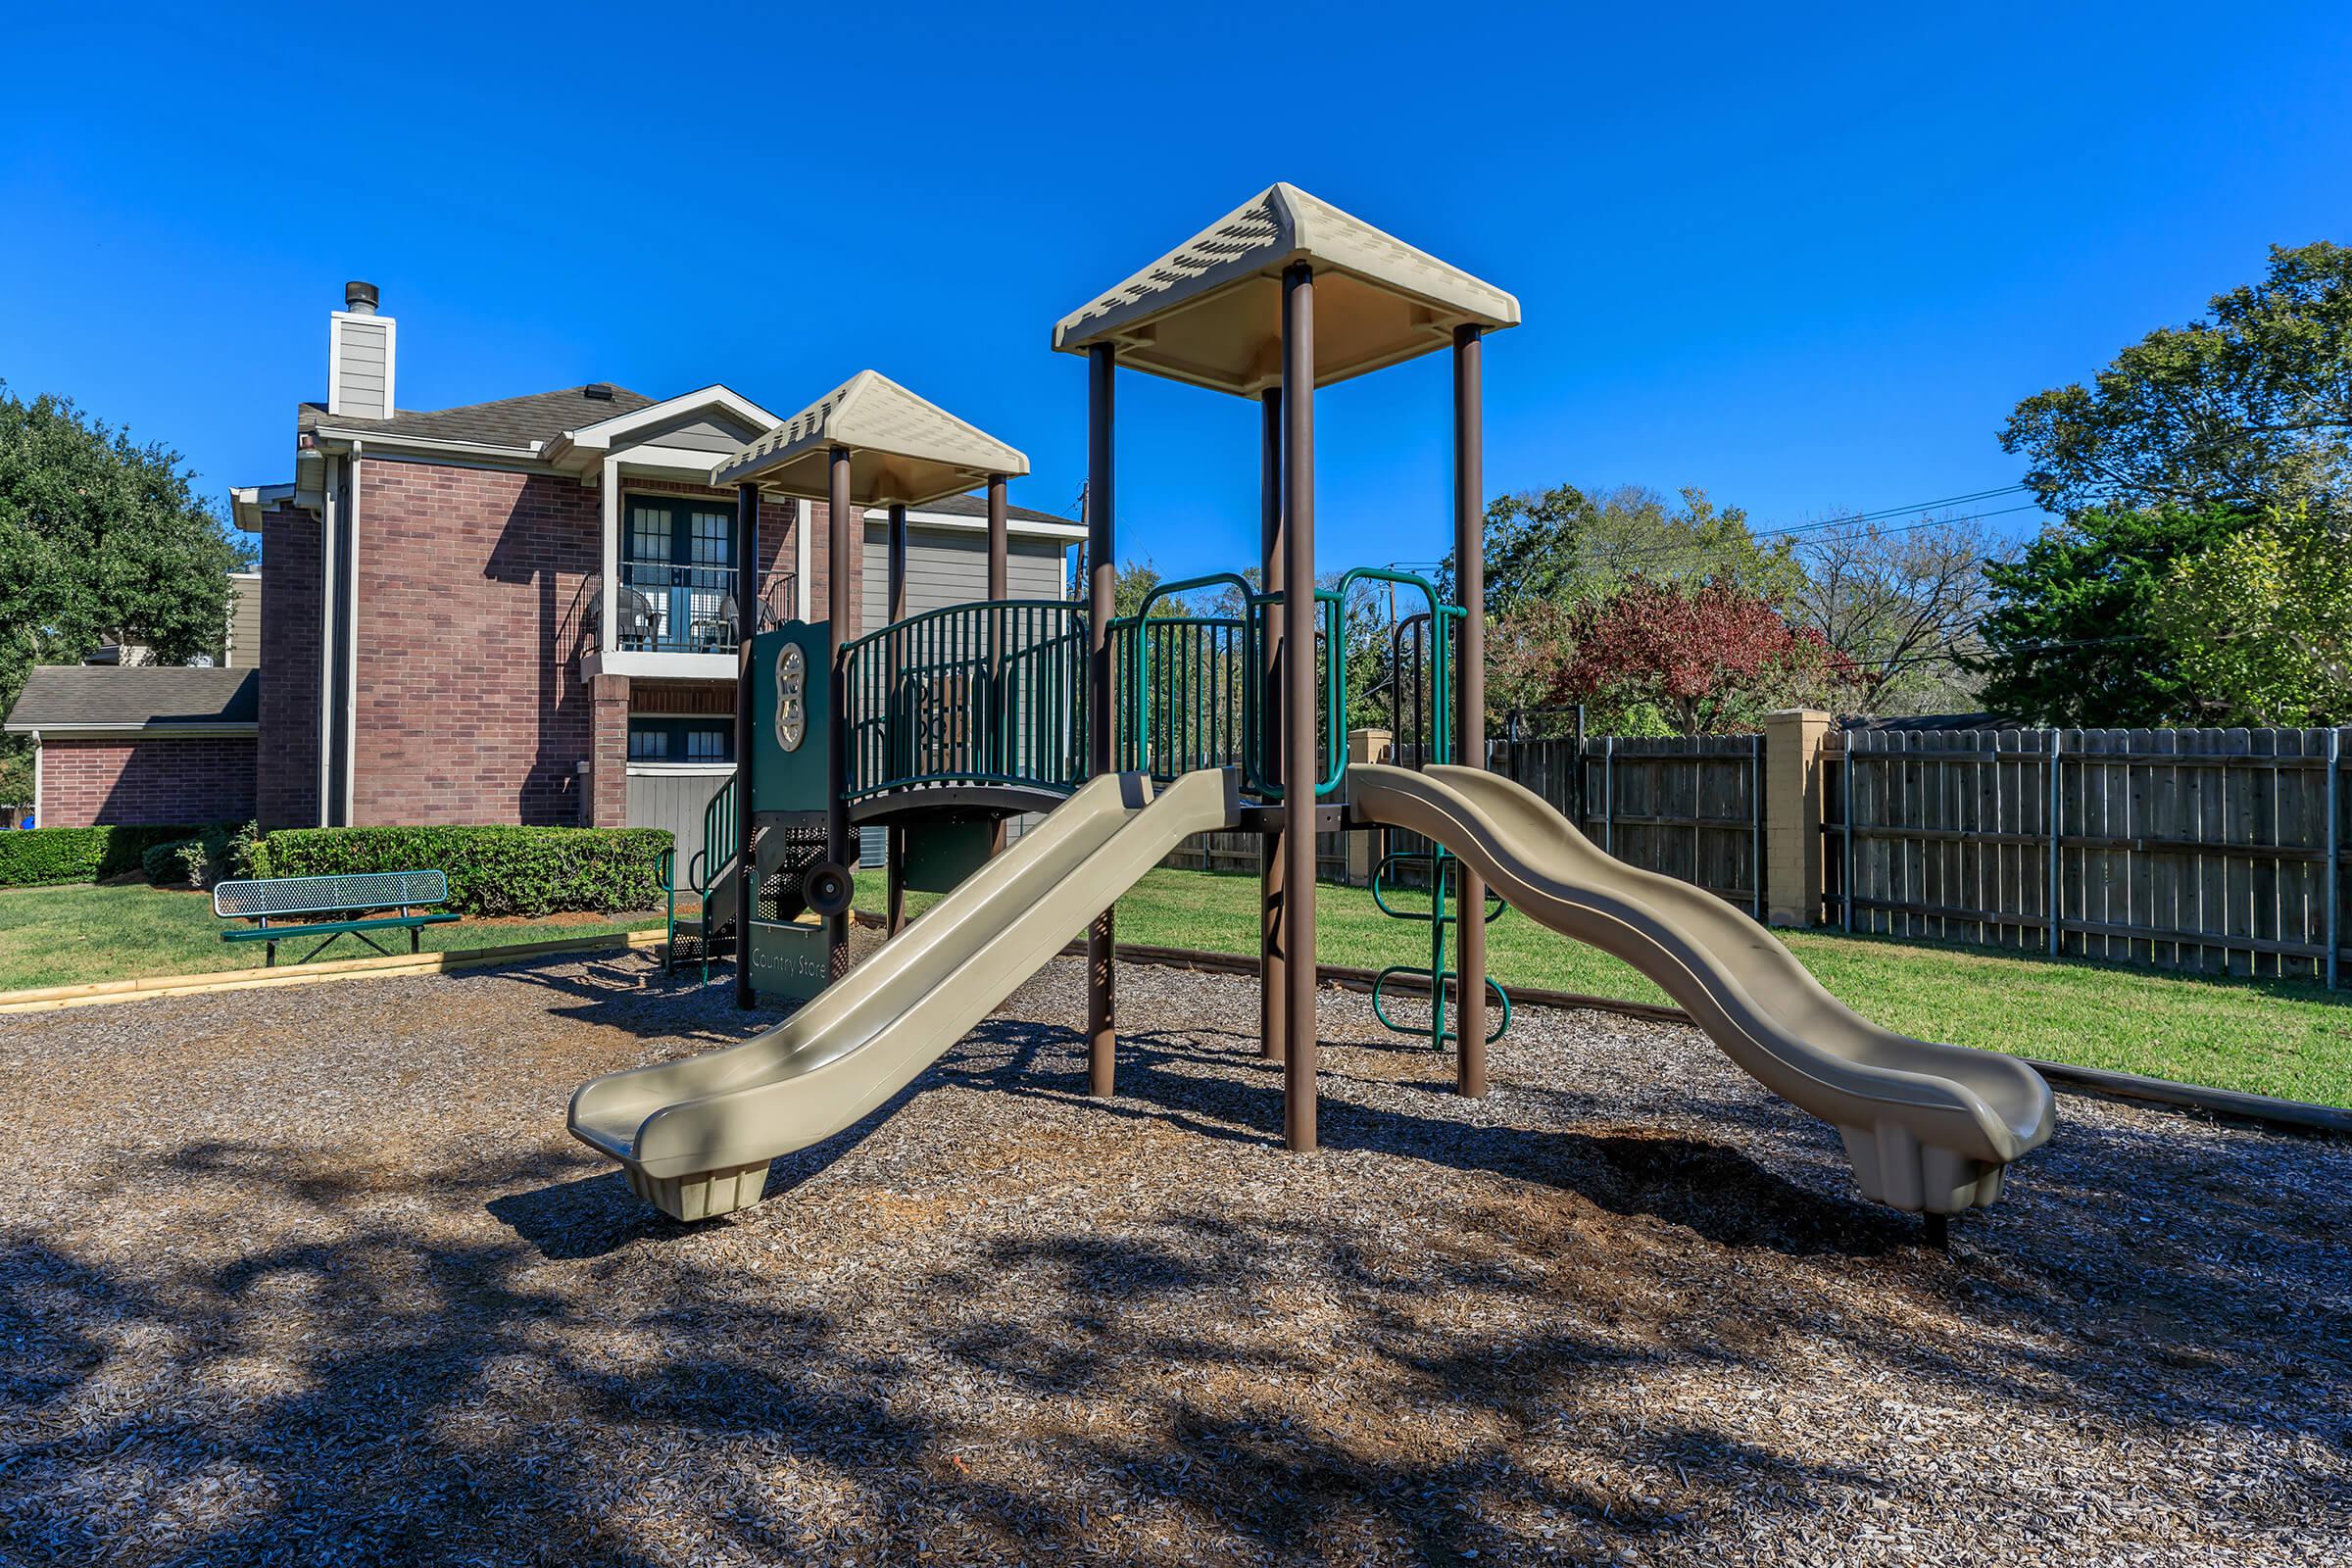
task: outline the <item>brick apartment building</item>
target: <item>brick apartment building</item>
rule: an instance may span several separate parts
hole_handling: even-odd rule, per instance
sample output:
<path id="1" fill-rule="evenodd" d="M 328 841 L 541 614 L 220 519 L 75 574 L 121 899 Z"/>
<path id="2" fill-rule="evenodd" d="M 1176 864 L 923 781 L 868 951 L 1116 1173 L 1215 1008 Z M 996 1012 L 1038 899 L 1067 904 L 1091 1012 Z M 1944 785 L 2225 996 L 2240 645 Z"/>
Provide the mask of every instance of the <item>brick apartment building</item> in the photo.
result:
<path id="1" fill-rule="evenodd" d="M 249 799 L 229 793 L 73 786 L 74 814 L 107 822 L 256 815 L 264 826 L 439 823 L 662 825 L 698 839 L 702 804 L 732 769 L 734 653 L 743 630 L 824 606 L 831 569 L 823 505 L 773 500 L 760 509 L 758 605 L 735 604 L 734 496 L 709 485 L 713 466 L 775 425 L 779 417 L 721 384 L 659 399 L 608 384 L 576 386 L 431 412 L 398 410 L 399 330 L 369 286 L 354 283 L 330 318 L 327 398 L 297 408 L 293 481 L 232 491 L 233 520 L 261 540 L 259 688 L 233 693 L 253 750 Z M 909 609 L 981 598 L 985 558 L 984 505 L 960 497 L 909 514 Z M 1071 520 L 1016 507 L 1010 510 L 1010 591 L 1017 597 L 1063 597 L 1067 554 L 1084 530 Z M 884 520 L 867 517 L 851 599 L 860 630 L 883 619 Z M 158 781 L 188 772 L 194 752 L 135 760 L 129 754 L 233 734 L 122 735 L 126 773 Z M 66 802 L 65 763 L 43 735 L 43 793 Z M 224 688 L 206 723 L 234 725 Z M 108 670 L 122 678 L 230 672 Z"/>

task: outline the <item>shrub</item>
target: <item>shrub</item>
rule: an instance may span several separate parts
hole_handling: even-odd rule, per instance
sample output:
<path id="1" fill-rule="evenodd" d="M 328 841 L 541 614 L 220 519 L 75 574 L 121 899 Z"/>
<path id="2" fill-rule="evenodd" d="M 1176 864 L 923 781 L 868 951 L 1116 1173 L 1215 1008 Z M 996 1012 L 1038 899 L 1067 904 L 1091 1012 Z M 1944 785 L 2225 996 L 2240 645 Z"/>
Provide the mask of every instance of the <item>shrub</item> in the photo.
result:
<path id="1" fill-rule="evenodd" d="M 448 875 L 451 907 L 463 913 L 484 915 L 536 915 L 572 910 L 614 911 L 655 907 L 662 902 L 656 861 L 673 843 L 667 830 L 456 826 L 452 827 L 373 827 L 279 830 L 262 838 L 248 874 L 271 876 L 330 875 L 381 871 L 440 869 Z"/>
<path id="2" fill-rule="evenodd" d="M 188 839 L 205 830 L 196 824 L 152 826 L 104 826 L 81 828 L 42 828 L 0 832 L 0 887 L 84 882 L 142 869 L 145 852 L 155 846 Z"/>
<path id="3" fill-rule="evenodd" d="M 195 836 L 150 847 L 141 858 L 142 867 L 150 882 L 159 886 L 207 888 L 223 879 L 245 875 L 256 831 L 250 822 L 232 833 L 226 826 L 208 827 Z"/>

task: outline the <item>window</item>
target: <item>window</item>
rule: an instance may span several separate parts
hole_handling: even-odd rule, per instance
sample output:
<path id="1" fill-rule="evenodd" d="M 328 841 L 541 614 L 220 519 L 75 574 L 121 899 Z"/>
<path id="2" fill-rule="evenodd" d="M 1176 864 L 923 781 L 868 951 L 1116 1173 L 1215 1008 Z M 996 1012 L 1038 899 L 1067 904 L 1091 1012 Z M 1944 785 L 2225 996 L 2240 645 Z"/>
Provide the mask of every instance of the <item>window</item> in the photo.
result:
<path id="1" fill-rule="evenodd" d="M 736 646 L 738 618 L 732 613 L 735 515 L 732 510 L 709 501 L 633 495 L 626 499 L 627 528 L 619 578 L 637 597 L 633 604 L 635 632 L 623 631 L 630 647 L 668 652 L 721 653 Z"/>
<path id="2" fill-rule="evenodd" d="M 677 717 L 647 715 L 629 719 L 628 756 L 633 762 L 683 762 L 699 764 L 730 764 L 734 758 L 734 733 L 730 721 L 709 717 Z"/>

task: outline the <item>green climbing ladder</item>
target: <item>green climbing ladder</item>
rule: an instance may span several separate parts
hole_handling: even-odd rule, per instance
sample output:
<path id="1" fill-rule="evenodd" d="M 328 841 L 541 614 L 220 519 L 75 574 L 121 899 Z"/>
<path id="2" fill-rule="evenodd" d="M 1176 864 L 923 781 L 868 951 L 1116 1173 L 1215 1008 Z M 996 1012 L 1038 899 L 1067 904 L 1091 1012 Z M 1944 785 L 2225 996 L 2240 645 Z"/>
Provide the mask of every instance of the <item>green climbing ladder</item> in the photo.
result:
<path id="1" fill-rule="evenodd" d="M 1376 975 L 1371 996 L 1376 1018 L 1396 1033 L 1425 1036 L 1434 1051 L 1460 1037 L 1447 1022 L 1446 999 L 1449 983 L 1458 998 L 1460 974 L 1447 956 L 1448 940 L 1460 923 L 1460 861 L 1442 845 L 1423 839 L 1424 849 L 1398 849 L 1399 830 L 1384 828 L 1371 888 L 1377 908 L 1394 918 L 1428 924 L 1430 956 L 1426 965 L 1396 964 Z M 1366 574 L 1421 587 L 1429 598 L 1430 611 L 1396 620 L 1393 633 L 1389 669 L 1396 743 L 1402 747 L 1410 739 L 1426 763 L 1445 764 L 1454 760 L 1451 651 L 1453 629 L 1464 611 L 1442 602 L 1431 585 L 1409 573 Z M 1428 987 L 1428 1015 L 1425 1024 L 1402 1022 L 1389 1013 L 1391 981 L 1409 974 Z M 1426 878 L 1428 910 L 1396 906 L 1391 897 L 1402 891 L 1399 873 L 1412 866 Z M 1484 983 L 1494 1004 L 1488 1043 L 1501 1039 L 1510 1024 L 1511 1003 L 1506 990 L 1488 975 Z M 1477 917 L 1491 923 L 1506 906 L 1489 893 Z"/>

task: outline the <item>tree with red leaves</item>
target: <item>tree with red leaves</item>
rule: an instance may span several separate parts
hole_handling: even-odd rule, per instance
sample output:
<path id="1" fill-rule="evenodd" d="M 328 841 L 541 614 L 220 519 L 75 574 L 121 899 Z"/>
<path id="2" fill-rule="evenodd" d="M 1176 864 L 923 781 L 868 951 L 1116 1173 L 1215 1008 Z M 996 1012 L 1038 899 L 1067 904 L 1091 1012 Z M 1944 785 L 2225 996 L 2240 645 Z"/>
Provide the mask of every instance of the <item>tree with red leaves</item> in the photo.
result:
<path id="1" fill-rule="evenodd" d="M 1827 700 L 1859 672 L 1810 628 L 1793 628 L 1771 604 L 1727 582 L 1634 578 L 1606 597 L 1568 605 L 1542 602 L 1497 627 L 1498 683 L 1532 706 L 1594 705 L 1607 727 L 1637 727 L 1644 710 L 1665 727 L 1686 736 L 1755 728 L 1773 708 Z"/>

